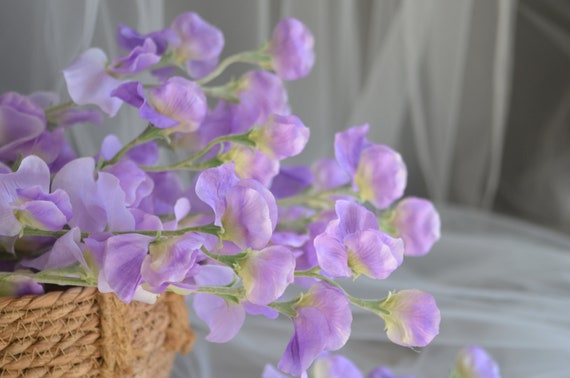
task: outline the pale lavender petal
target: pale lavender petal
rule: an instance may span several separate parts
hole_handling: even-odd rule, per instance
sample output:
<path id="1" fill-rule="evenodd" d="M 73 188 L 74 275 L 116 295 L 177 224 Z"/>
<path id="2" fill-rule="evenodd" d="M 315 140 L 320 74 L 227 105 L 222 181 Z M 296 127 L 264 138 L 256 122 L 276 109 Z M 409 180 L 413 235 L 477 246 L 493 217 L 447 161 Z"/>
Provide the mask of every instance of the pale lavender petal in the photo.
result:
<path id="1" fill-rule="evenodd" d="M 128 231 L 133 229 L 135 225 L 133 216 L 128 209 L 125 197 L 125 192 L 121 189 L 119 180 L 114 175 L 104 172 L 99 172 L 96 184 L 95 195 L 100 199 L 106 214 L 106 225 L 108 230 L 115 231 Z"/>
<path id="2" fill-rule="evenodd" d="M 362 149 L 371 144 L 366 138 L 370 126 L 366 124 L 361 126 L 355 126 L 345 131 L 335 134 L 334 148 L 335 152 L 335 157 L 340 166 L 352 177 L 356 171 L 359 162 Z"/>
<path id="3" fill-rule="evenodd" d="M 239 331 L 245 319 L 245 311 L 241 305 L 236 303 L 227 301 L 219 297 L 208 294 L 196 294 L 193 301 L 193 305 L 196 315 L 208 325 L 210 333 L 204 338 L 210 342 L 225 343 L 232 339 Z"/>
<path id="4" fill-rule="evenodd" d="M 297 155 L 302 152 L 309 139 L 310 131 L 296 115 L 283 115 L 273 114 L 263 126 L 255 129 L 250 133 L 249 138 L 256 143 L 256 147 L 271 158 L 280 160 Z"/>
<path id="5" fill-rule="evenodd" d="M 315 59 L 314 46 L 314 38 L 310 30 L 301 22 L 294 18 L 284 18 L 276 26 L 273 31 L 270 48 L 270 53 L 272 56 L 272 63 L 275 70 L 279 76 L 286 80 L 296 80 L 305 76 L 310 72 L 314 64 Z"/>
<path id="6" fill-rule="evenodd" d="M 320 266 L 325 272 L 333 277 L 352 277 L 352 272 L 348 264 L 348 256 L 346 248 L 341 240 L 335 237 L 325 233 L 323 233 L 314 238 L 314 245 L 316 256 Z"/>
<path id="7" fill-rule="evenodd" d="M 271 191 L 277 199 L 289 197 L 298 194 L 309 187 L 313 181 L 313 175 L 310 168 L 303 166 L 281 166 L 278 174 L 273 179 L 271 183 Z"/>
<path id="8" fill-rule="evenodd" d="M 326 347 L 329 334 L 328 330 L 322 325 L 327 323 L 326 317 L 319 309 L 312 307 L 301 307 L 297 309 L 298 316 L 293 319 L 294 329 L 294 333 L 288 344 L 284 353 L 277 366 L 281 370 L 295 376 L 299 376 L 303 374 Z"/>
<path id="9" fill-rule="evenodd" d="M 15 208 L 18 212 L 17 218 L 23 225 L 38 229 L 49 231 L 57 231 L 61 230 L 68 220 L 63 212 L 58 208 L 56 204 L 50 201 L 40 200 L 34 200 L 30 201 L 27 201 Z"/>
<path id="10" fill-rule="evenodd" d="M 163 54 L 167 47 L 168 40 L 172 38 L 171 34 L 173 33 L 170 29 L 165 29 L 149 33 L 150 34 L 143 35 L 137 32 L 133 29 L 123 24 L 119 24 L 116 35 L 117 42 L 120 47 L 126 50 L 132 50 L 138 46 L 141 46 L 148 38 L 152 39 L 156 46 L 156 54 Z"/>
<path id="11" fill-rule="evenodd" d="M 368 229 L 372 229 L 379 230 L 378 220 L 374 214 L 363 206 L 353 201 L 339 200 L 335 204 L 335 208 L 339 221 L 339 226 L 340 235 L 343 237 L 348 234 Z"/>
<path id="12" fill-rule="evenodd" d="M 390 314 L 380 313 L 386 324 L 387 336 L 393 342 L 402 346 L 421 347 L 428 345 L 439 332 L 439 326 L 441 317 L 434 298 L 432 295 L 418 290 L 413 289 L 411 290 L 403 290 L 393 294 L 391 293 L 388 297 L 381 305 Z"/>
<path id="13" fill-rule="evenodd" d="M 455 371 L 459 377 L 480 378 L 501 378 L 499 367 L 495 360 L 482 348 L 475 346 L 470 346 L 461 349 L 457 355 Z"/>
<path id="14" fill-rule="evenodd" d="M 245 300 L 242 304 L 247 314 L 254 315 L 262 315 L 269 319 L 275 319 L 279 316 L 279 312 L 273 308 L 261 305 L 254 304 Z"/>
<path id="15" fill-rule="evenodd" d="M 403 376 L 394 374 L 389 368 L 381 366 L 374 369 L 367 374 L 366 378 L 414 378 L 414 376 L 408 375 Z"/>
<path id="16" fill-rule="evenodd" d="M 336 188 L 348 184 L 351 180 L 351 178 L 346 171 L 342 169 L 336 160 L 329 158 L 325 158 L 317 161 L 311 166 L 312 173 L 314 177 L 315 187 L 321 190 L 326 190 Z"/>
<path id="17" fill-rule="evenodd" d="M 112 174 L 119 180 L 120 186 L 125 194 L 125 205 L 128 207 L 137 207 L 143 199 L 151 194 L 154 188 L 154 181 L 134 162 L 128 159 L 124 159 L 111 166 L 105 167 L 104 171 Z"/>
<path id="18" fill-rule="evenodd" d="M 158 63 L 161 58 L 157 53 L 157 47 L 154 41 L 150 38 L 146 38 L 142 44 L 133 48 L 127 56 L 114 59 L 109 68 L 112 71 L 118 73 L 125 73 L 132 74 L 140 72 Z"/>
<path id="19" fill-rule="evenodd" d="M 183 195 L 184 189 L 180 175 L 172 171 L 163 172 L 148 173 L 154 182 L 154 191 L 150 199 L 148 196 L 143 202 L 147 202 L 151 209 L 150 211 L 157 215 L 166 215 L 172 212 L 176 201 Z"/>
<path id="20" fill-rule="evenodd" d="M 397 235 L 403 239 L 405 244 L 405 254 L 412 256 L 421 256 L 427 254 L 440 237 L 440 230 L 441 224 L 439 214 L 431 202 L 425 199 L 413 197 L 408 197 L 399 202 L 394 211 L 394 216 L 391 225 L 395 228 Z"/>
<path id="21" fill-rule="evenodd" d="M 402 239 L 395 239 L 377 230 L 367 229 L 369 230 L 359 231 L 346 236 L 344 243 L 347 248 L 348 258 L 348 263 L 353 272 L 357 274 L 363 274 L 369 277 L 377 279 L 385 279 L 400 266 L 403 260 L 404 248 Z"/>
<path id="22" fill-rule="evenodd" d="M 154 164 L 158 161 L 159 155 L 159 149 L 157 143 L 153 141 L 143 143 L 131 148 L 127 154 L 129 158 L 139 165 L 150 165 Z"/>
<path id="23" fill-rule="evenodd" d="M 83 252 L 81 246 L 80 246 L 81 234 L 79 229 L 75 227 L 57 239 L 49 252 L 45 253 L 34 259 L 30 260 L 23 260 L 21 263 L 22 266 L 39 270 L 44 270 L 62 268 L 69 266 L 78 262 L 87 268 L 88 266 L 83 256 Z"/>
<path id="24" fill-rule="evenodd" d="M 196 13 L 189 12 L 178 15 L 172 23 L 171 28 L 177 33 L 180 43 L 173 45 L 176 61 L 180 63 L 190 60 L 197 60 L 201 61 L 215 59 L 220 55 L 224 45 L 224 38 L 222 33 L 219 29 L 205 21 Z"/>
<path id="25" fill-rule="evenodd" d="M 295 259 L 293 254 L 289 248 L 283 246 L 275 245 L 263 249 L 259 251 L 254 250 L 249 252 L 247 258 L 239 262 L 238 274 L 242 280 L 246 293 L 247 299 L 254 304 L 262 305 L 266 305 L 278 299 L 285 291 L 289 284 L 293 282 L 295 266 Z"/>
<path id="26" fill-rule="evenodd" d="M 165 229 L 163 223 L 159 217 L 153 214 L 148 213 L 140 209 L 134 208 L 129 209 L 129 210 L 134 220 L 135 226 L 134 230 L 139 231 L 157 231 Z"/>
<path id="27" fill-rule="evenodd" d="M 354 178 L 354 183 L 358 187 L 361 199 L 370 201 L 373 205 L 379 209 L 387 208 L 394 201 L 403 195 L 407 182 L 407 169 L 400 154 L 396 152 L 387 146 L 381 145 L 372 145 L 362 150 L 359 163 Z"/>
<path id="28" fill-rule="evenodd" d="M 236 185 L 239 180 L 235 173 L 233 164 L 225 164 L 218 167 L 205 170 L 199 176 L 195 186 L 195 190 L 197 195 L 200 199 L 214 210 L 215 216 L 215 225 L 222 226 L 221 219 L 226 208 L 226 203 L 225 199 L 226 195 L 231 188 Z"/>
<path id="29" fill-rule="evenodd" d="M 91 48 L 85 52 L 67 68 L 63 72 L 69 93 L 73 101 L 77 104 L 82 105 L 93 104 L 97 105 L 106 113 L 113 117 L 118 111 L 123 101 L 111 96 L 111 91 L 120 85 L 122 82 L 107 74 L 105 68 L 107 61 L 107 56 L 103 51 L 97 48 Z"/>
<path id="30" fill-rule="evenodd" d="M 221 286 L 228 285 L 236 279 L 233 269 L 227 266 L 217 265 L 211 265 L 201 265 L 197 273 L 194 277 L 197 284 L 201 286 Z"/>
<path id="31" fill-rule="evenodd" d="M 205 60 L 190 60 L 186 62 L 186 70 L 188 75 L 196 79 L 199 79 L 204 77 L 213 71 L 217 67 L 219 59 L 216 57 L 211 59 Z"/>
<path id="32" fill-rule="evenodd" d="M 235 171 L 238 176 L 243 179 L 251 178 L 261 182 L 265 187 L 270 186 L 274 177 L 278 174 L 280 165 L 278 160 L 273 159 L 256 149 L 252 149 L 242 145 L 234 145 L 229 151 L 222 155 L 223 161 L 232 162 L 235 164 Z"/>
<path id="33" fill-rule="evenodd" d="M 271 365 L 267 364 L 264 368 L 262 375 L 262 378 L 287 378 L 290 376 L 280 372 L 274 367 Z"/>
<path id="34" fill-rule="evenodd" d="M 363 374 L 351 360 L 342 355 L 336 355 L 328 354 L 318 358 L 313 365 L 311 371 L 312 373 L 311 378 L 363 378 Z"/>

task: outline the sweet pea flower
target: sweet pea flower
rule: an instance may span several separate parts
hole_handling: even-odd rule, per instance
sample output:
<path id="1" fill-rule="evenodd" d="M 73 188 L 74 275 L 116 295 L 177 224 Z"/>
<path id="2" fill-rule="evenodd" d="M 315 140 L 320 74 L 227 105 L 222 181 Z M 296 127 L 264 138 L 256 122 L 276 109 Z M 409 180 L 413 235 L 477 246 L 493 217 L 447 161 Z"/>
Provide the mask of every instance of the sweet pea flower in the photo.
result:
<path id="1" fill-rule="evenodd" d="M 351 177 L 342 169 L 336 160 L 329 158 L 318 159 L 311 167 L 311 170 L 314 177 L 314 184 L 316 189 L 321 190 L 327 190 L 339 187 L 347 184 L 351 181 Z"/>
<path id="2" fill-rule="evenodd" d="M 110 173 L 118 179 L 121 188 L 125 194 L 125 206 L 130 207 L 138 207 L 141 201 L 152 193 L 154 189 L 154 182 L 136 163 L 129 159 L 124 159 L 110 166 L 105 167 L 102 171 Z"/>
<path id="3" fill-rule="evenodd" d="M 98 269 L 98 290 L 103 293 L 114 292 L 124 303 L 129 303 L 136 298 L 137 290 L 140 294 L 139 286 L 142 280 L 141 269 L 144 260 L 148 253 L 149 245 L 154 238 L 149 236 L 133 233 L 115 235 L 99 233 L 95 233 L 84 239 L 89 252 L 96 264 Z"/>
<path id="4" fill-rule="evenodd" d="M 223 228 L 221 238 L 231 241 L 243 249 L 247 248 L 260 249 L 264 248 L 270 239 L 277 222 L 277 206 L 274 198 L 267 188 L 257 181 L 252 179 L 241 180 L 236 176 L 233 164 L 225 164 L 218 167 L 208 169 L 202 172 L 198 178 L 195 187 L 196 194 L 201 200 L 213 209 L 215 217 L 215 224 Z"/>
<path id="5" fill-rule="evenodd" d="M 431 202 L 425 199 L 414 197 L 407 197 L 400 201 L 393 210 L 389 212 L 388 224 L 394 231 L 396 236 L 404 239 L 405 251 L 405 255 L 414 256 L 421 256 L 427 254 L 440 237 L 440 228 L 441 224 L 439 214 Z"/>
<path id="6" fill-rule="evenodd" d="M 98 106 L 111 117 L 115 116 L 122 104 L 121 100 L 111 96 L 111 92 L 123 82 L 107 73 L 106 68 L 108 61 L 107 55 L 101 49 L 95 48 L 91 48 L 86 51 L 69 66 L 63 71 L 64 77 L 71 99 L 77 104 L 81 105 L 94 104 Z"/>
<path id="7" fill-rule="evenodd" d="M 363 374 L 353 362 L 345 356 L 341 355 L 325 354 L 316 360 L 311 370 L 311 378 L 363 378 Z"/>
<path id="8" fill-rule="evenodd" d="M 352 319 L 349 300 L 339 289 L 320 282 L 312 286 L 296 306 L 297 316 L 293 318 L 294 333 L 278 365 L 278 369 L 295 376 L 301 376 L 321 353 L 325 351 L 333 351 L 341 348 L 347 341 L 350 334 Z"/>
<path id="9" fill-rule="evenodd" d="M 231 146 L 229 150 L 223 154 L 219 156 L 220 160 L 226 163 L 233 163 L 235 167 L 235 171 L 239 178 L 246 179 L 254 179 L 260 182 L 267 187 L 271 186 L 273 178 L 278 174 L 280 166 L 279 161 L 269 157 L 259 150 L 250 148 L 240 144 L 236 144 Z"/>
<path id="10" fill-rule="evenodd" d="M 51 231 L 57 231 L 62 229 L 72 216 L 72 209 L 70 199 L 63 190 L 55 190 L 50 194 L 50 172 L 46 163 L 36 156 L 31 155 L 23 159 L 17 171 L 0 175 L 0 219 L 0 236 L 17 236 L 24 226 Z"/>
<path id="11" fill-rule="evenodd" d="M 270 188 L 272 193 L 277 199 L 289 197 L 298 194 L 309 187 L 313 181 L 313 175 L 309 167 L 303 166 L 284 166 L 280 168 L 279 172 L 273 179 Z"/>
<path id="12" fill-rule="evenodd" d="M 210 333 L 204 338 L 210 342 L 223 343 L 227 342 L 236 336 L 244 322 L 246 313 L 244 308 L 241 304 L 226 300 L 211 294 L 203 294 L 199 293 L 194 295 L 193 305 L 197 316 L 201 319 L 205 321 L 210 329 Z"/>
<path id="13" fill-rule="evenodd" d="M 277 245 L 273 245 L 260 250 L 249 250 L 246 258 L 238 262 L 239 265 L 236 271 L 242 280 L 246 293 L 247 299 L 254 304 L 261 305 L 266 305 L 278 299 L 285 291 L 289 284 L 293 283 L 295 266 L 295 258 L 291 250 L 285 246 Z"/>
<path id="14" fill-rule="evenodd" d="M 217 28 L 204 20 L 197 14 L 193 12 L 188 12 L 180 15 L 175 18 L 170 27 L 177 34 L 177 40 L 173 41 L 172 46 L 174 53 L 174 60 L 177 65 L 186 64 L 186 68 L 189 75 L 196 78 L 203 77 L 213 70 L 217 64 L 218 58 L 224 46 L 224 37 L 222 32 Z"/>
<path id="15" fill-rule="evenodd" d="M 409 375 L 402 376 L 393 374 L 391 370 L 390 369 L 386 367 L 380 366 L 370 371 L 366 376 L 366 378 L 414 378 L 413 376 Z"/>
<path id="16" fill-rule="evenodd" d="M 458 378 L 500 378 L 501 376 L 498 365 L 494 359 L 482 348 L 475 346 L 469 346 L 460 350 L 457 356 L 455 370 L 451 377 Z"/>
<path id="17" fill-rule="evenodd" d="M 272 114 L 264 125 L 253 130 L 249 135 L 249 139 L 255 142 L 256 147 L 272 159 L 280 160 L 297 155 L 302 152 L 308 142 L 310 131 L 297 116 L 293 115 L 282 116 L 277 114 Z"/>
<path id="18" fill-rule="evenodd" d="M 83 247 L 81 241 L 81 233 L 78 227 L 74 227 L 56 240 L 50 251 L 41 255 L 34 259 L 26 260 L 21 261 L 21 266 L 29 268 L 33 268 L 40 271 L 43 270 L 64 268 L 79 262 L 83 267 L 88 268 L 88 265 L 83 255 Z"/>
<path id="19" fill-rule="evenodd" d="M 384 320 L 386 324 L 387 336 L 393 342 L 399 345 L 411 347 L 422 347 L 428 345 L 439 332 L 440 317 L 440 312 L 432 295 L 418 290 L 403 290 L 395 293 L 391 293 L 384 302 L 379 305 L 388 313 L 380 312 L 378 313 Z"/>
<path id="20" fill-rule="evenodd" d="M 271 41 L 268 49 L 272 59 L 272 65 L 276 73 L 285 80 L 296 80 L 308 75 L 312 68 L 315 60 L 314 45 L 314 38 L 310 30 L 301 22 L 294 18 L 285 18 L 278 23 L 274 29 Z"/>
<path id="21" fill-rule="evenodd" d="M 373 144 L 365 138 L 370 126 L 366 125 L 356 126 L 335 135 L 335 157 L 339 164 L 352 178 L 354 189 L 359 191 L 362 199 L 370 202 L 376 207 L 380 209 L 386 208 L 395 200 L 402 196 L 407 182 L 407 169 L 400 155 L 388 146 Z"/>
<path id="22" fill-rule="evenodd" d="M 123 24 L 119 24 L 116 34 L 116 39 L 118 44 L 122 49 L 130 51 L 135 49 L 135 48 L 143 45 L 147 39 L 151 39 L 154 43 L 156 47 L 156 54 L 161 55 L 165 52 L 168 46 L 168 42 L 174 38 L 176 38 L 174 32 L 168 28 L 156 31 L 146 34 L 140 34 L 135 30 Z"/>
<path id="23" fill-rule="evenodd" d="M 114 59 L 109 68 L 110 71 L 119 74 L 132 74 L 140 72 L 158 63 L 161 58 L 157 51 L 157 46 L 152 38 L 146 38 L 142 44 L 134 47 L 128 55 Z"/>
<path id="24" fill-rule="evenodd" d="M 141 83 L 137 82 L 130 82 L 122 84 L 110 94 L 139 109 L 139 115 L 157 127 L 165 129 L 172 129 L 169 131 L 191 132 L 196 130 L 203 121 L 207 111 L 207 102 L 204 93 L 197 84 L 181 77 L 171 77 L 157 87 L 150 89 L 146 96 Z"/>
<path id="25" fill-rule="evenodd" d="M 352 201 L 338 200 L 335 206 L 337 219 L 331 221 L 324 232 L 315 238 L 314 245 L 319 264 L 323 270 L 334 277 L 349 277 L 353 274 L 363 274 L 372 278 L 381 279 L 387 278 L 394 270 L 400 266 L 403 260 L 403 241 L 389 236 L 379 230 L 377 220 L 374 214 L 362 206 Z"/>

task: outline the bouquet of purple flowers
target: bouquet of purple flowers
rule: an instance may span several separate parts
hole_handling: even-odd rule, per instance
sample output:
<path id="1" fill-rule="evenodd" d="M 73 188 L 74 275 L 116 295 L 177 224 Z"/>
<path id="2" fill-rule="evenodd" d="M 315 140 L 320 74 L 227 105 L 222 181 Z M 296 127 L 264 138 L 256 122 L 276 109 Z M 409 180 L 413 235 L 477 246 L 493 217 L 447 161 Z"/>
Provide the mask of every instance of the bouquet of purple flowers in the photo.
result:
<path id="1" fill-rule="evenodd" d="M 246 315 L 285 316 L 292 320 L 293 335 L 277 367 L 283 372 L 300 377 L 323 352 L 339 350 L 350 337 L 353 305 L 376 313 L 384 322 L 389 340 L 407 347 L 424 347 L 439 333 L 440 314 L 432 295 L 415 289 L 387 293 L 384 299 L 364 299 L 351 296 L 341 284 L 343 278 L 385 279 L 402 264 L 404 257 L 425 255 L 440 236 L 440 217 L 430 201 L 413 197 L 402 198 L 407 182 L 406 166 L 396 150 L 367 140 L 368 125 L 356 126 L 334 135 L 334 158 L 325 158 L 307 166 L 282 166 L 280 161 L 302 153 L 311 132 L 290 110 L 284 81 L 300 79 L 309 73 L 314 63 L 314 40 L 310 31 L 298 19 L 285 19 L 277 24 L 269 41 L 256 50 L 240 53 L 219 61 L 225 40 L 221 31 L 192 12 L 178 16 L 168 28 L 144 35 L 122 24 L 118 29 L 117 42 L 126 54 L 111 60 L 101 49 L 89 48 L 63 71 L 71 101 L 61 103 L 53 93 L 38 92 L 27 95 L 7 93 L 0 96 L 0 294 L 5 295 L 40 294 L 54 285 L 97 287 L 100 292 L 111 292 L 127 303 L 134 300 L 151 303 L 166 290 L 192 296 L 194 311 L 209 327 L 208 341 L 227 342 L 238 333 Z M 134 107 L 145 124 L 132 140 L 124 142 L 112 134 L 105 137 L 96 156 L 79 156 L 66 139 L 67 128 L 73 124 L 101 123 L 104 116 L 114 117 L 121 107 Z M 256 69 L 220 85 L 218 78 L 233 63 L 245 63 Z M 137 125 L 120 125 L 135 130 Z"/>

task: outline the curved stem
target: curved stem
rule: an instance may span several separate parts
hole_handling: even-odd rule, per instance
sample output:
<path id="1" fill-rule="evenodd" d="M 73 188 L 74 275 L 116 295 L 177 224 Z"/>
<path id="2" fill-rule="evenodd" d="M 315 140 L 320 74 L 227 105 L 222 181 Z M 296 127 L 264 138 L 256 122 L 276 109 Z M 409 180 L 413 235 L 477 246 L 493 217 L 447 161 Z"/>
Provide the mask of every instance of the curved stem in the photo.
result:
<path id="1" fill-rule="evenodd" d="M 256 64 L 262 59 L 263 55 L 258 51 L 248 51 L 233 55 L 225 59 L 217 66 L 215 70 L 206 76 L 196 81 L 196 83 L 202 86 L 216 78 L 221 74 L 231 65 L 235 63 L 247 63 Z"/>
<path id="2" fill-rule="evenodd" d="M 156 127 L 149 123 L 145 130 L 134 139 L 125 145 L 109 160 L 103 162 L 100 168 L 104 168 L 106 166 L 114 164 L 120 160 L 129 150 L 136 146 L 141 144 L 158 138 L 162 136 L 162 129 Z"/>

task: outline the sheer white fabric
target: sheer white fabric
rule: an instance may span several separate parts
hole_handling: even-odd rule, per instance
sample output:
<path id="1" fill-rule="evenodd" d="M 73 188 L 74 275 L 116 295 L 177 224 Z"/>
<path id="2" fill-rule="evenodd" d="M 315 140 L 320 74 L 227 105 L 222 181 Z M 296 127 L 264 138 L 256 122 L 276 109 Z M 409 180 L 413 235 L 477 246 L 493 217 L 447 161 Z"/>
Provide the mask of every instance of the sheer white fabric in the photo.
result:
<path id="1" fill-rule="evenodd" d="M 167 25 L 179 12 L 193 10 L 223 30 L 227 39 L 224 55 L 256 47 L 268 38 L 277 19 L 293 15 L 307 24 L 316 35 L 317 63 L 309 78 L 288 84 L 292 108 L 311 129 L 311 139 L 305 153 L 291 163 L 306 163 L 332 154 L 334 133 L 352 125 L 371 123 L 370 140 L 392 146 L 402 152 L 409 169 L 409 193 L 435 199 L 443 217 L 443 238 L 426 258 L 409 259 L 394 276 L 383 282 L 360 281 L 350 287 L 355 295 L 376 297 L 389 289 L 418 288 L 434 294 L 442 310 L 442 334 L 426 349 L 416 352 L 390 345 L 383 336 L 381 319 L 358 312 L 353 326 L 353 340 L 342 350 L 365 369 L 381 363 L 389 364 L 399 373 L 414 373 L 424 377 L 445 376 L 458 348 L 472 343 L 488 348 L 500 364 L 505 377 L 569 377 L 570 330 L 568 293 L 570 289 L 570 241 L 568 237 L 492 212 L 497 208 L 561 230 L 570 230 L 570 142 L 568 128 L 570 117 L 570 6 L 561 1 L 387 0 L 238 1 L 164 1 L 54 0 L 46 2 L 24 0 L 0 4 L 1 47 L 3 52 L 1 91 L 55 90 L 66 97 L 60 71 L 89 46 L 103 47 L 111 57 L 118 54 L 113 38 L 118 21 L 145 32 Z M 200 340 L 191 356 L 179 358 L 174 377 L 259 377 L 265 362 L 276 363 L 293 329 L 289 320 L 265 321 L 257 318 L 231 343 L 217 346 Z M 89 155 L 98 150 L 102 136 L 112 130 L 125 140 L 143 128 L 134 111 L 125 111 L 102 127 L 82 126 L 71 132 L 77 149 Z M 203 339 L 203 324 L 197 320 L 193 323 Z"/>

